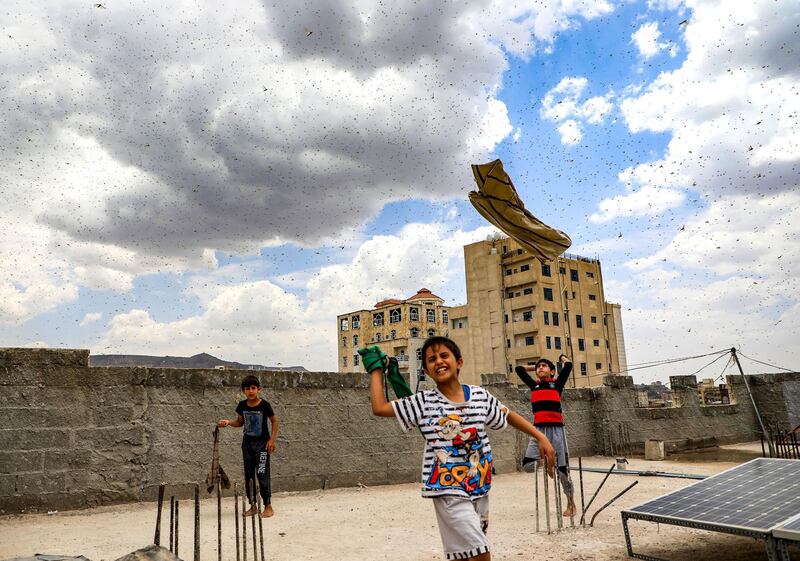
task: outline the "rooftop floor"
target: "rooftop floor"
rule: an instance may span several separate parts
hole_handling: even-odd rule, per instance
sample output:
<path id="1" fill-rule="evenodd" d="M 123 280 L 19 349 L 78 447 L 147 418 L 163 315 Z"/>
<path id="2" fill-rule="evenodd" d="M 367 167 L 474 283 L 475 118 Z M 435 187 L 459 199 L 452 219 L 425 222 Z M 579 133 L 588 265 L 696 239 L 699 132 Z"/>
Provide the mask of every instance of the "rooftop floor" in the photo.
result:
<path id="1" fill-rule="evenodd" d="M 272 499 L 277 515 L 264 521 L 266 556 L 271 561 L 322 560 L 336 559 L 358 561 L 393 559 L 404 561 L 437 561 L 443 559 L 433 508 L 428 500 L 420 498 L 418 484 L 278 494 Z M 640 483 L 597 517 L 594 528 L 570 528 L 568 518 L 563 531 L 557 533 L 535 532 L 532 475 L 517 473 L 496 476 L 493 483 L 489 533 L 494 561 L 528 559 L 563 561 L 628 559 L 619 511 L 689 484 L 693 480 L 619 475 L 610 477 L 589 512 L 586 523 L 597 508 L 638 478 Z M 45 553 L 87 556 L 91 561 L 112 560 L 152 542 L 156 510 L 154 503 L 140 503 L 78 511 L 0 517 L 0 560 Z M 767 559 L 762 542 L 735 536 L 632 520 L 630 525 L 635 551 L 679 561 L 718 560 L 747 561 Z M 681 455 L 659 463 L 631 458 L 629 469 L 651 470 L 712 475 L 757 456 L 761 446 L 753 443 Z M 216 500 L 202 500 L 201 559 L 216 560 Z M 180 551 L 185 559 L 192 559 L 193 525 L 188 500 L 181 509 Z M 233 500 L 224 500 L 224 559 L 233 561 L 237 555 L 233 543 Z M 604 476 L 599 473 L 584 473 L 584 484 L 587 501 Z M 614 459 L 600 456 L 582 459 L 584 467 L 609 468 Z M 166 520 L 162 526 L 162 535 L 168 533 Z M 791 549 L 793 557 L 800 553 L 796 547 Z"/>

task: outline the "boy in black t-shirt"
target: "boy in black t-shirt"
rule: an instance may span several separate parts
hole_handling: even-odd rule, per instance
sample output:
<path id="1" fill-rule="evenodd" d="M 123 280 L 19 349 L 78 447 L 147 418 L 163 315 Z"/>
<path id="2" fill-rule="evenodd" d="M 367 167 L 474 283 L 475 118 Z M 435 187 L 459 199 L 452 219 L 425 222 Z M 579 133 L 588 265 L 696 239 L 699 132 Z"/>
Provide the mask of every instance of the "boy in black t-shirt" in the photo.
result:
<path id="1" fill-rule="evenodd" d="M 246 488 L 248 492 L 255 483 L 254 478 L 258 478 L 261 494 L 265 507 L 261 517 L 270 517 L 275 514 L 271 504 L 270 469 L 270 455 L 274 452 L 278 428 L 278 421 L 269 402 L 260 398 L 260 383 L 257 377 L 250 375 L 242 380 L 241 387 L 246 399 L 240 402 L 236 408 L 237 417 L 235 420 L 221 419 L 218 423 L 218 427 L 244 427 L 242 449 Z M 251 507 L 244 515 L 251 516 L 258 512 L 257 506 L 251 500 Z M 267 418 L 270 422 L 271 432 L 267 424 Z"/>

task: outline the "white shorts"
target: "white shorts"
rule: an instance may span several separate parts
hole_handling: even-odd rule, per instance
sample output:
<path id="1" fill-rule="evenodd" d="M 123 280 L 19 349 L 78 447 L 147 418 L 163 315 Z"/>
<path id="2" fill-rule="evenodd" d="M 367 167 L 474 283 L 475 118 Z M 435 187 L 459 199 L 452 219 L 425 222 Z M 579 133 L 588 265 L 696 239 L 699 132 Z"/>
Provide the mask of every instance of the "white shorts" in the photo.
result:
<path id="1" fill-rule="evenodd" d="M 474 501 L 464 497 L 446 496 L 432 498 L 445 554 L 447 560 L 470 558 L 487 552 L 491 549 L 486 533 L 488 527 L 489 501 L 488 494 Z"/>

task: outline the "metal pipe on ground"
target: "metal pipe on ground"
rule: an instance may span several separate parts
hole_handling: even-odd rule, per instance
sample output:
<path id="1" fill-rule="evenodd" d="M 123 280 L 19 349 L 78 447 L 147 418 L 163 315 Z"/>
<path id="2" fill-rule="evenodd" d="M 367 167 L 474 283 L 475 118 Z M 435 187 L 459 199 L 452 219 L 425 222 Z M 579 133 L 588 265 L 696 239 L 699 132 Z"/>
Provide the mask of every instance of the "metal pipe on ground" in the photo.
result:
<path id="1" fill-rule="evenodd" d="M 217 519 L 218 557 L 218 561 L 222 561 L 222 516 L 221 493 L 221 483 L 218 476 L 216 484 L 217 512 Z"/>
<path id="2" fill-rule="evenodd" d="M 584 510 L 584 491 L 583 476 L 582 459 L 580 456 L 578 459 L 578 464 L 579 478 L 580 488 L 581 508 L 581 512 L 585 511 Z M 585 521 L 582 516 L 582 518 L 580 522 L 583 527 L 585 527 Z"/>
<path id="3" fill-rule="evenodd" d="M 676 478 L 700 480 L 707 478 L 707 475 L 695 474 L 686 474 L 644 470 L 631 470 L 615 470 L 613 474 L 616 475 L 624 475 L 647 476 L 671 478 Z M 595 468 L 589 467 L 583 468 L 579 466 L 580 472 L 605 473 L 609 470 L 602 468 Z M 570 468 L 571 470 L 575 470 L 577 468 Z"/>
<path id="4" fill-rule="evenodd" d="M 260 484 L 257 480 L 256 485 L 256 503 L 258 507 L 258 524 L 260 547 L 261 560 L 264 561 L 266 560 L 264 549 L 263 522 L 263 518 L 261 514 L 262 508 L 260 488 Z"/>
<path id="5" fill-rule="evenodd" d="M 538 466 L 538 462 L 534 461 L 534 469 L 535 493 L 535 526 L 537 534 L 540 530 L 539 502 L 539 483 Z"/>
<path id="6" fill-rule="evenodd" d="M 543 473 L 544 491 L 545 505 L 544 509 L 545 513 L 547 532 L 549 534 L 551 533 L 550 518 L 550 513 L 549 494 L 548 490 L 547 469 L 547 459 L 542 457 L 543 463 Z"/>
<path id="7" fill-rule="evenodd" d="M 241 513 L 242 517 L 242 539 L 243 561 L 247 561 L 247 522 L 245 512 L 246 514 L 246 496 L 247 498 L 246 482 L 243 486 L 243 491 L 241 499 L 242 501 L 241 505 L 242 507 Z"/>
<path id="8" fill-rule="evenodd" d="M 255 489 L 254 480 L 250 480 L 249 492 L 251 510 L 256 509 L 255 513 L 251 517 L 251 522 L 253 549 L 253 557 L 254 561 L 258 561 L 257 539 L 256 530 L 256 524 L 255 517 L 261 515 L 257 508 L 255 496 Z"/>
<path id="9" fill-rule="evenodd" d="M 555 505 L 556 523 L 557 529 L 560 531 L 563 527 L 562 505 L 561 500 L 561 484 L 559 474 L 559 467 L 556 459 L 554 473 L 554 481 Z"/>
<path id="10" fill-rule="evenodd" d="M 174 532 L 175 502 L 175 497 L 171 495 L 170 500 L 170 517 L 169 524 L 170 528 L 169 533 L 169 550 L 174 553 Z"/>
<path id="11" fill-rule="evenodd" d="M 176 557 L 179 557 L 179 500 L 175 500 L 175 534 L 174 553 Z"/>

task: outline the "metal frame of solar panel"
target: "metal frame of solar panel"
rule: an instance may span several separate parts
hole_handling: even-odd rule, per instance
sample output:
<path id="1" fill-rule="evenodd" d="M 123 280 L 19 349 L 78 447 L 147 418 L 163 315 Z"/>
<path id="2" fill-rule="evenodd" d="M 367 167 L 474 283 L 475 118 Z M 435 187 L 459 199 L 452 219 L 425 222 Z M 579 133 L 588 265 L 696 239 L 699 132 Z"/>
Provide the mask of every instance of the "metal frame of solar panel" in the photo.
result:
<path id="1" fill-rule="evenodd" d="M 764 540 L 769 561 L 786 559 L 771 532 L 775 528 L 783 525 L 800 513 L 800 489 L 793 491 L 800 483 L 800 461 L 774 458 L 757 458 L 676 491 L 664 495 L 622 512 L 623 527 L 629 556 L 648 561 L 665 561 L 657 557 L 634 553 L 628 526 L 629 518 L 751 537 Z"/>
<path id="2" fill-rule="evenodd" d="M 781 561 L 790 561 L 788 551 L 788 547 L 787 542 L 791 541 L 800 542 L 800 514 L 783 524 L 773 529 L 772 533 L 775 539 L 778 554 Z"/>

